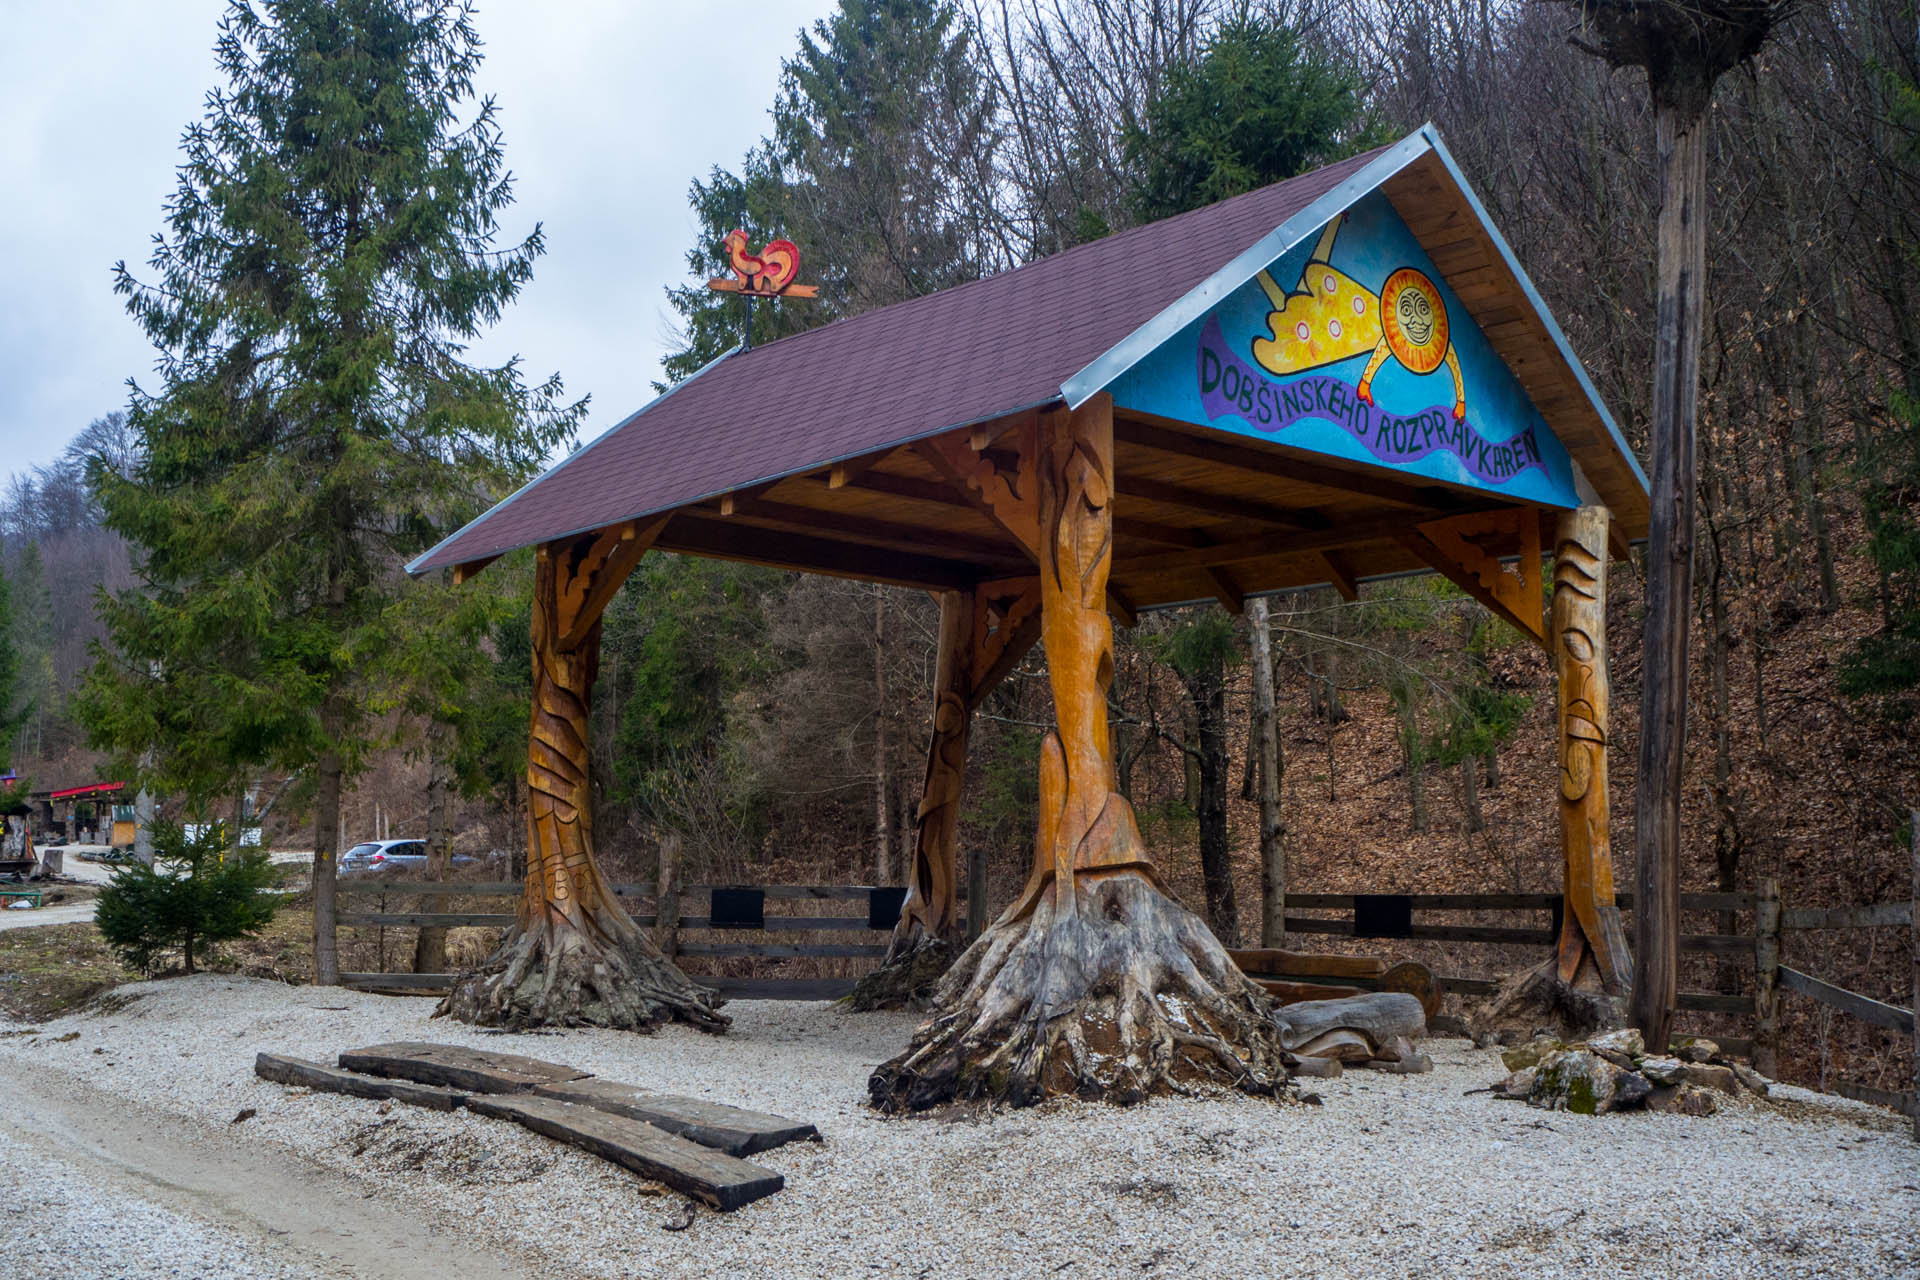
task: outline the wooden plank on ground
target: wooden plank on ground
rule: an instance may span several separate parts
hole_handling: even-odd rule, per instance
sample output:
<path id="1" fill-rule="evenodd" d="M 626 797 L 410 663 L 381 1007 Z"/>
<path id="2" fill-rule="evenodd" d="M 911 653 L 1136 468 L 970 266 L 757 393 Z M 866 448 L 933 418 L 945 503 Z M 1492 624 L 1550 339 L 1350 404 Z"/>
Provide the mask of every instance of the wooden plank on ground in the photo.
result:
<path id="1" fill-rule="evenodd" d="M 1783 965 L 1778 970 L 1780 984 L 1874 1025 L 1911 1034 L 1915 1026 L 1914 1012 L 1843 989 Z"/>
<path id="2" fill-rule="evenodd" d="M 1272 948 L 1229 949 L 1229 956 L 1242 971 L 1250 975 L 1286 977 L 1378 977 L 1387 971 L 1389 964 L 1385 957 L 1328 955 Z"/>
<path id="3" fill-rule="evenodd" d="M 816 1126 L 774 1115 L 683 1096 L 662 1094 L 615 1081 L 591 1078 L 582 1080 L 539 1086 L 534 1091 L 535 1096 L 581 1105 L 644 1122 L 697 1143 L 736 1156 L 746 1156 L 801 1139 L 817 1139 Z"/>
<path id="4" fill-rule="evenodd" d="M 488 1094 L 528 1092 L 539 1085 L 582 1079 L 592 1074 L 567 1066 L 520 1055 L 428 1042 L 395 1042 L 342 1052 L 337 1063 L 343 1069 Z"/>
<path id="5" fill-rule="evenodd" d="M 1782 913 L 1782 928 L 1792 930 L 1847 929 L 1909 926 L 1913 921 L 1913 904 L 1905 902 L 1850 907 L 1814 908 L 1787 910 Z"/>
<path id="6" fill-rule="evenodd" d="M 452 986 L 456 975 L 448 973 L 341 973 L 342 986 L 367 990 L 422 994 L 433 994 L 449 990 Z"/>
<path id="7" fill-rule="evenodd" d="M 648 1178 L 656 1180 L 722 1211 L 731 1211 L 783 1188 L 783 1175 L 682 1138 L 639 1120 L 572 1103 L 537 1096 L 471 1097 L 467 1107 L 478 1114 L 511 1120 L 550 1138 L 572 1144 Z"/>
<path id="8" fill-rule="evenodd" d="M 383 1078 L 330 1067 L 299 1058 L 262 1052 L 256 1055 L 255 1074 L 263 1079 L 283 1084 L 371 1099 L 390 1099 L 442 1111 L 450 1111 L 464 1104 L 468 1095 L 459 1091 L 401 1080 Z"/>

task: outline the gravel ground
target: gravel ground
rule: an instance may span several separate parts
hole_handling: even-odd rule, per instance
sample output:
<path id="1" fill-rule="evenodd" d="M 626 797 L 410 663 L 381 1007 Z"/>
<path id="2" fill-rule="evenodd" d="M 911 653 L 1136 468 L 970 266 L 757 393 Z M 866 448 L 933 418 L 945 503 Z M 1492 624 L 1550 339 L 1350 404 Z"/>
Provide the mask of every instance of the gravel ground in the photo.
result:
<path id="1" fill-rule="evenodd" d="M 1129 1110 L 1073 1103 L 985 1115 L 883 1119 L 862 1106 L 866 1074 L 908 1039 L 911 1016 L 849 1014 L 829 1005 L 735 1002 L 733 1032 L 719 1039 L 676 1027 L 645 1037 L 599 1031 L 502 1036 L 427 1018 L 431 1003 L 219 976 L 122 987 L 91 1012 L 0 1038 L 0 1076 L 82 1081 L 214 1128 L 255 1107 L 244 1134 L 346 1177 L 501 1256 L 588 1277 L 1109 1276 L 1177 1274 L 1230 1277 L 1514 1276 L 1912 1276 L 1920 1273 L 1920 1150 L 1890 1113 L 1793 1089 L 1704 1119 L 1644 1114 L 1585 1119 L 1467 1094 L 1504 1074 L 1496 1055 L 1453 1039 L 1430 1043 L 1436 1071 L 1412 1078 L 1352 1071 L 1340 1080 L 1303 1082 L 1325 1105 L 1278 1104 L 1234 1096 L 1160 1100 Z M 342 1049 L 388 1039 L 431 1039 L 531 1054 L 632 1083 L 768 1110 L 817 1123 L 826 1139 L 754 1157 L 787 1177 L 785 1191 L 727 1216 L 701 1210 L 690 1230 L 665 1231 L 681 1201 L 601 1161 L 493 1120 L 288 1090 L 252 1077 L 252 1055 L 264 1049 L 328 1061 Z M 46 1211 L 36 1238 L 69 1250 L 86 1241 L 89 1214 Z M 221 1238 L 180 1224 L 179 1248 L 208 1248 L 200 1274 L 219 1275 Z M 90 1270 L 62 1267 L 60 1279 L 177 1272 Z M 1 1179 L 0 1204 L 21 1203 Z"/>
<path id="2" fill-rule="evenodd" d="M 117 1188 L 111 1189 L 71 1165 L 45 1156 L 0 1130 L 0 1254 L 0 1273 L 12 1280 L 74 1280 L 77 1276 L 125 1279 L 172 1276 L 186 1280 L 315 1280 L 323 1273 L 281 1263 L 263 1253 L 254 1237 L 231 1227 L 198 1220 Z"/>

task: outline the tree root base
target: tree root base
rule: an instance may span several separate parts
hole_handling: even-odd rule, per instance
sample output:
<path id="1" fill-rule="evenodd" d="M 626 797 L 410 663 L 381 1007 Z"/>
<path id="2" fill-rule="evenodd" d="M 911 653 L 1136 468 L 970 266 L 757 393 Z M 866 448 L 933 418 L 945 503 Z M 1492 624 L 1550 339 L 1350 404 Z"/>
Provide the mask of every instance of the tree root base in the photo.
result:
<path id="1" fill-rule="evenodd" d="M 1288 1082 L 1281 1036 L 1267 994 L 1237 969 L 1206 925 L 1136 869 L 1077 872 L 1063 908 L 1055 886 L 1042 891 L 1030 916 L 997 921 L 951 968 L 934 993 L 936 1016 L 917 1031 L 906 1052 L 877 1069 L 868 1083 L 872 1103 L 884 1112 L 918 1111 L 953 1102 L 1034 1104 L 1053 1096 L 1076 1096 L 1127 1105 L 1157 1094 L 1227 1087 L 1258 1095 L 1276 1095 Z"/>
<path id="2" fill-rule="evenodd" d="M 549 1026 L 588 1026 L 647 1032 L 668 1021 L 681 1021 L 710 1032 L 725 1032 L 731 1021 L 718 1011 L 724 1002 L 715 993 L 694 983 L 658 952 L 637 928 L 625 943 L 601 940 L 573 927 L 545 924 L 529 929 L 515 928 L 507 933 L 495 953 L 475 971 L 463 976 L 434 1012 L 476 1025 L 518 1030 Z"/>
<path id="3" fill-rule="evenodd" d="M 1469 1028 L 1477 1043 L 1523 1043 L 1543 1031 L 1557 1039 L 1572 1041 L 1627 1025 L 1625 1002 L 1599 988 L 1597 981 L 1566 983 L 1559 978 L 1557 961 L 1551 960 L 1512 976 L 1470 1017 Z"/>
<path id="4" fill-rule="evenodd" d="M 952 966 L 960 950 L 954 943 L 935 937 L 922 937 L 902 952 L 860 978 L 848 999 L 852 1009 L 860 1012 L 903 1009 L 928 1010 L 940 980 Z"/>

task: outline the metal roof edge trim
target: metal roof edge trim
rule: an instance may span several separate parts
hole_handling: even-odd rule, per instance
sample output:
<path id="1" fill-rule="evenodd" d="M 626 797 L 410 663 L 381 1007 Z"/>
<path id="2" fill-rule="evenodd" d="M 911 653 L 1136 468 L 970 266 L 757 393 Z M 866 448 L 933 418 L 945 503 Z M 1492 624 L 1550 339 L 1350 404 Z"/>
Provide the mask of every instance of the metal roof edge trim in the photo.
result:
<path id="1" fill-rule="evenodd" d="M 1231 293 L 1316 231 L 1321 225 L 1434 147 L 1435 139 L 1425 125 L 1382 152 L 1352 176 L 1320 196 L 1062 383 L 1061 390 L 1069 409 L 1076 409 Z"/>
<path id="2" fill-rule="evenodd" d="M 681 381 L 670 386 L 640 408 L 524 483 L 478 516 L 464 524 L 408 563 L 403 571 L 411 577 L 430 571 L 423 566 L 443 549 L 515 502 L 532 488 L 571 463 L 581 458 L 636 419 L 651 410 L 743 348 L 743 344 L 736 344 Z"/>
<path id="3" fill-rule="evenodd" d="M 772 483 L 842 462 L 880 452 L 887 452 L 900 447 L 950 432 L 961 430 L 1014 415 L 1043 408 L 1048 405 L 1059 403 L 1059 397 L 1050 397 L 1046 399 L 996 412 L 992 414 L 908 434 L 889 443 L 826 459 L 782 472 L 776 475 L 763 476 L 725 489 L 715 490 L 673 505 L 669 507 L 648 509 L 612 519 L 570 529 L 544 537 L 539 541 L 546 542 L 562 540 L 629 521 L 639 520 L 688 507 L 730 493 L 734 493 L 760 485 Z M 519 546 L 509 547 L 493 553 L 483 553 L 482 558 L 487 555 L 504 555 L 532 544 L 523 544 Z M 645 407 L 650 408 L 679 386 L 686 385 L 682 382 Z M 417 564 L 433 555 L 431 551 L 419 557 L 412 564 Z M 523 490 L 546 476 L 544 472 L 543 475 L 523 486 Z M 462 528 L 469 527 L 485 519 L 484 515 Z M 622 422 L 623 426 L 638 416 L 638 412 Z M 441 546 L 458 536 L 458 532 L 442 542 Z M 570 458 L 586 451 L 584 447 L 568 457 Z M 496 509 L 512 499 L 511 497 L 496 505 Z M 406 571 L 411 574 L 415 572 L 411 563 Z M 718 360 L 702 368 L 699 372 L 703 372 Z M 520 491 L 516 491 L 513 497 L 517 497 Z M 559 469 L 557 465 L 549 471 Z M 605 434 L 611 434 L 617 427 Z"/>
<path id="4" fill-rule="evenodd" d="M 1490 240 L 1516 278 L 1524 295 L 1602 422 L 1642 490 L 1650 495 L 1650 485 L 1638 458 L 1631 448 L 1550 309 L 1546 305 L 1529 276 L 1432 124 L 1428 122 L 1418 131 L 1429 140 L 1432 149 L 1466 200 Z"/>

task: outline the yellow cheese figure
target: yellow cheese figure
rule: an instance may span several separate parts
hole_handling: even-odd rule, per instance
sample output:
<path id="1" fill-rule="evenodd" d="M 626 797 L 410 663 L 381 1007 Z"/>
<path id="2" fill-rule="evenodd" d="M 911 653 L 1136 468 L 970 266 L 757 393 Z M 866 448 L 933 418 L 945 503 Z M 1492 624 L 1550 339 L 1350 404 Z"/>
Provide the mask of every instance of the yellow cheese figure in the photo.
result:
<path id="1" fill-rule="evenodd" d="M 1427 375 L 1445 364 L 1452 376 L 1455 394 L 1453 418 L 1463 418 L 1466 411 L 1464 384 L 1458 359 L 1451 344 L 1449 320 L 1438 289 L 1424 273 L 1408 267 L 1390 273 L 1378 296 L 1330 264 L 1331 249 L 1342 220 L 1337 216 L 1325 228 L 1292 293 L 1284 291 L 1266 270 L 1256 277 L 1274 307 L 1266 319 L 1272 335 L 1253 340 L 1252 355 L 1261 366 L 1276 374 L 1291 374 L 1372 353 L 1355 391 L 1361 401 L 1372 404 L 1371 382 L 1390 355 L 1415 374 Z"/>

